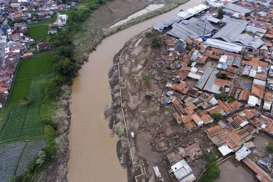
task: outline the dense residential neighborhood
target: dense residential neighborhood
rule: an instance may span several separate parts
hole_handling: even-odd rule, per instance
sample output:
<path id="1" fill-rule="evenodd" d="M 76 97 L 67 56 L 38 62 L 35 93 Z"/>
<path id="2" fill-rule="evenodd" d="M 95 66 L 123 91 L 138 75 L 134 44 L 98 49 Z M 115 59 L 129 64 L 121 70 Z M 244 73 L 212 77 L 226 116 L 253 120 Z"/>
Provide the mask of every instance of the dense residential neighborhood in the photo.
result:
<path id="1" fill-rule="evenodd" d="M 68 10 L 75 6 L 76 6 L 76 2 L 70 2 L 69 4 L 57 3 L 57 1 L 49 0 L 17 0 L 19 1 L 2 0 L 0 3 L 1 14 L 0 15 L 0 60 L 1 64 L 0 71 L 1 78 L 0 101 L 0 107 L 2 108 L 6 101 L 9 94 L 16 69 L 16 65 L 20 60 L 24 60 L 31 59 L 34 52 L 46 51 L 50 48 L 47 42 L 40 42 L 29 35 L 28 30 L 30 24 L 34 24 L 40 21 L 44 21 L 53 18 L 57 13 L 56 21 L 50 27 L 48 31 L 49 34 L 57 33 L 57 30 L 65 25 L 67 21 L 67 15 L 58 14 Z M 37 48 L 33 47 L 36 43 Z"/>
<path id="2" fill-rule="evenodd" d="M 156 24 L 153 28 L 165 34 L 163 38 L 167 51 L 162 52 L 161 59 L 169 62 L 173 62 L 178 69 L 177 76 L 166 85 L 167 89 L 164 98 L 164 105 L 172 104 L 174 111 L 173 115 L 179 125 L 189 130 L 202 127 L 210 140 L 217 148 L 223 159 L 235 152 L 236 159 L 240 161 L 254 173 L 259 181 L 266 182 L 272 181 L 272 170 L 271 163 L 264 162 L 272 160 L 272 155 L 260 157 L 255 150 L 255 145 L 252 140 L 262 132 L 271 137 L 273 136 L 273 92 L 272 88 L 273 48 L 272 41 L 273 37 L 272 10 L 273 5 L 271 1 L 241 1 L 237 0 L 225 1 L 213 1 L 207 0 L 205 3 L 180 12 L 173 18 L 167 19 Z M 179 182 L 196 180 L 184 170 L 190 167 L 184 162 L 176 161 L 170 164 L 181 166 L 175 167 L 178 171 L 173 171 Z"/>
<path id="3" fill-rule="evenodd" d="M 256 182 L 273 182 L 273 0 L 267 0 L 108 0 L 0 0 L 0 182 L 16 181 L 20 182 L 87 181 L 102 182 L 106 181 L 165 182 Z M 168 11 L 165 15 L 157 16 Z"/>

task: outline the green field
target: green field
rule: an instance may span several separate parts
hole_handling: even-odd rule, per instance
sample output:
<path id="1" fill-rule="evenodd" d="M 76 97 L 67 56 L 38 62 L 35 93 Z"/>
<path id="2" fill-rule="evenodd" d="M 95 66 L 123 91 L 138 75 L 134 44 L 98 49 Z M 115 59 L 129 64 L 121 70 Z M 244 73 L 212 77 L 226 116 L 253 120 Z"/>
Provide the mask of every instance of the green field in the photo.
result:
<path id="1" fill-rule="evenodd" d="M 54 17 L 47 20 L 37 23 L 30 24 L 28 27 L 28 31 L 27 34 L 36 41 L 47 41 L 48 37 L 48 26 L 51 22 L 52 24 L 56 18 L 57 17 Z"/>
<path id="2" fill-rule="evenodd" d="M 53 100 L 46 98 L 45 88 L 54 76 L 53 69 L 53 57 L 52 53 L 42 53 L 35 56 L 30 60 L 21 61 L 17 68 L 16 78 L 8 100 L 7 104 L 4 108 L 0 113 L 1 118 L 0 125 L 0 143 L 10 142 L 13 141 L 31 139 L 43 136 L 44 121 L 49 120 L 52 114 L 52 110 L 54 109 Z"/>

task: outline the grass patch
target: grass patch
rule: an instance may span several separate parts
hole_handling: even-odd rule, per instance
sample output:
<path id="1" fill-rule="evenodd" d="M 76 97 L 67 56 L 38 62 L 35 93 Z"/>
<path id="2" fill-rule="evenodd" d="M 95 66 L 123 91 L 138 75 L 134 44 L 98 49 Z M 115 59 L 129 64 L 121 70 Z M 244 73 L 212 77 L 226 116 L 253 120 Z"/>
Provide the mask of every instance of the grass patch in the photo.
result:
<path id="1" fill-rule="evenodd" d="M 36 41 L 46 41 L 48 37 L 48 24 L 46 23 L 36 23 L 38 24 L 33 24 L 29 26 L 28 35 L 34 39 Z"/>
<path id="2" fill-rule="evenodd" d="M 48 32 L 48 26 L 49 24 L 54 22 L 56 18 L 56 16 L 53 17 L 47 20 L 42 21 L 38 23 L 35 23 L 28 25 L 28 30 L 27 35 L 34 39 L 34 40 L 39 42 L 42 41 L 47 41 L 49 37 Z"/>
<path id="3" fill-rule="evenodd" d="M 38 137 L 43 137 L 44 125 L 43 121 L 49 119 L 48 117 L 51 115 L 53 108 L 53 100 L 45 99 L 46 95 L 44 91 L 45 87 L 54 75 L 53 70 L 53 62 L 54 58 L 52 53 L 42 53 L 33 57 L 33 59 L 26 61 L 22 61 L 19 63 L 16 75 L 16 78 L 13 85 L 8 102 L 4 109 L 0 113 L 1 118 L 0 125 L 1 126 L 0 133 L 0 143 L 2 143 L 20 140 L 32 139 Z M 52 107 L 44 107 L 49 105 Z"/>

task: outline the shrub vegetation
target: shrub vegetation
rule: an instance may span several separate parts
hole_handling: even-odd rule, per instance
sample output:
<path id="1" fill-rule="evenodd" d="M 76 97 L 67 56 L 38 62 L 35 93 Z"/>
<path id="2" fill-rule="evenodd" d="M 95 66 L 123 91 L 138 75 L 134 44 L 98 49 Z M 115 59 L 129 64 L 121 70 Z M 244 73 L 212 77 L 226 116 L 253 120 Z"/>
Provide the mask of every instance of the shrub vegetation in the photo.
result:
<path id="1" fill-rule="evenodd" d="M 214 182 L 220 175 L 220 170 L 218 165 L 217 164 L 217 160 L 216 155 L 215 155 L 212 153 L 208 154 L 206 154 L 205 157 L 208 163 L 207 165 L 207 169 L 205 173 L 203 175 L 200 180 L 200 182 Z"/>

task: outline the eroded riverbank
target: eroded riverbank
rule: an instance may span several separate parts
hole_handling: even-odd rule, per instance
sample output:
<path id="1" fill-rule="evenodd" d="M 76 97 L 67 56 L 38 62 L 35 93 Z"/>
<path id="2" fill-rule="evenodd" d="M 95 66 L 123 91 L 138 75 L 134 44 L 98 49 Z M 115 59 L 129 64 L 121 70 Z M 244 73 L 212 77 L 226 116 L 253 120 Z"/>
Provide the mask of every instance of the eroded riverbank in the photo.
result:
<path id="1" fill-rule="evenodd" d="M 96 50 L 89 57 L 89 61 L 84 65 L 80 71 L 79 76 L 75 81 L 72 90 L 72 102 L 71 106 L 72 118 L 70 136 L 70 155 L 68 181 L 75 182 L 79 181 L 84 182 L 93 182 L 116 181 L 121 182 L 126 181 L 126 170 L 120 167 L 116 153 L 116 139 L 112 137 L 111 130 L 108 129 L 108 125 L 104 118 L 104 113 L 106 106 L 111 104 L 110 91 L 107 74 L 112 64 L 113 58 L 128 40 L 151 26 L 159 20 L 165 17 L 175 14 L 178 10 L 196 5 L 201 1 L 198 0 L 193 0 L 185 4 L 170 12 L 139 24 L 117 33 L 105 39 L 98 45 Z"/>

